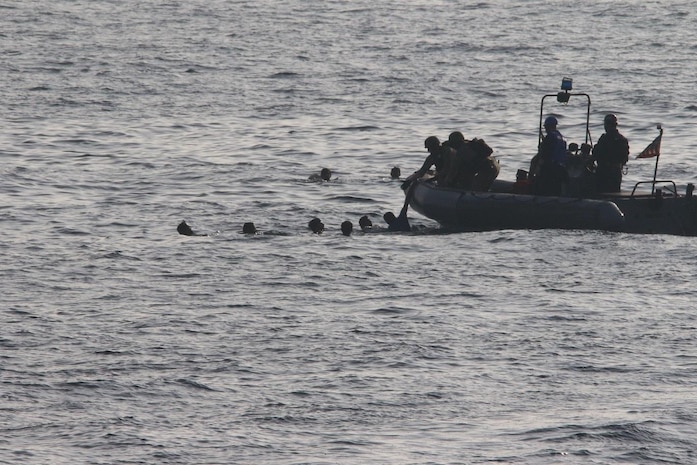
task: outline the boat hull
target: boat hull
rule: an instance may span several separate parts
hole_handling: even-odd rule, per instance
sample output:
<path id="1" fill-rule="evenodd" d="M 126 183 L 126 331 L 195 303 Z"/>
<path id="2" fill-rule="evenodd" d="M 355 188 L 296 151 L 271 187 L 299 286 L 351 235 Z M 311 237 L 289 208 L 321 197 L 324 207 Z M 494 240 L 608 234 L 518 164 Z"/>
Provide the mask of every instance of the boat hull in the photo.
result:
<path id="1" fill-rule="evenodd" d="M 565 197 L 552 197 L 516 194 L 508 192 L 473 192 L 439 187 L 425 180 L 418 180 L 407 192 L 412 209 L 450 229 L 472 231 L 511 229 L 577 229 L 660 234 L 697 235 L 697 201 L 692 197 L 660 197 L 616 194 L 612 197 L 592 199 Z"/>

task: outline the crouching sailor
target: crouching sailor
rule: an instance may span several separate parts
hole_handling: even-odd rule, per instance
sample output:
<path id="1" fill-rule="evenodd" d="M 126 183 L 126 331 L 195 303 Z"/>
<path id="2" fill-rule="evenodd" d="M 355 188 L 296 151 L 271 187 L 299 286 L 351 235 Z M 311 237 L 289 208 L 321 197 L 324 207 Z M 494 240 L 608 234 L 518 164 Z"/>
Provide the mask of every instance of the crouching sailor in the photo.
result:
<path id="1" fill-rule="evenodd" d="M 408 186 L 412 181 L 425 175 L 430 170 L 432 166 L 435 166 L 435 177 L 440 182 L 446 177 L 446 168 L 448 161 L 454 154 L 454 149 L 441 144 L 439 139 L 435 136 L 430 136 L 424 140 L 424 146 L 429 153 L 421 168 L 408 177 L 403 185 Z"/>
<path id="2" fill-rule="evenodd" d="M 481 139 L 476 138 L 468 141 L 460 131 L 450 133 L 447 144 L 456 151 L 451 163 L 448 168 L 447 178 L 444 184 L 451 187 L 476 191 L 488 191 L 499 173 L 500 169 L 499 162 L 492 156 L 493 150 Z"/>

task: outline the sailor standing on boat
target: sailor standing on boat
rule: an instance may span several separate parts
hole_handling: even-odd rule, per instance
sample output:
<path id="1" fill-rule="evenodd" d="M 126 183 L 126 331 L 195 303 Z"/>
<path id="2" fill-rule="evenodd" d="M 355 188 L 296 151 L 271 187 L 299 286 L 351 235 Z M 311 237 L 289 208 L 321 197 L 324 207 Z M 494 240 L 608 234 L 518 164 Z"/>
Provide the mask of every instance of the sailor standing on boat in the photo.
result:
<path id="1" fill-rule="evenodd" d="M 562 187 L 568 178 L 566 167 L 568 157 L 566 143 L 562 135 L 557 129 L 557 120 L 554 116 L 550 116 L 545 119 L 544 124 L 546 135 L 540 144 L 537 155 L 539 166 L 539 171 L 534 180 L 533 187 L 533 193 L 537 195 L 558 196 L 562 195 Z"/>
<path id="2" fill-rule="evenodd" d="M 618 122 L 617 116 L 613 114 L 607 114 L 604 119 L 604 127 L 606 132 L 600 137 L 597 143 L 593 148 L 592 155 L 593 160 L 597 163 L 597 167 L 595 171 L 596 183 L 597 192 L 620 192 L 622 177 L 622 172 L 624 165 L 628 162 L 629 154 L 629 145 L 628 140 L 617 130 Z"/>

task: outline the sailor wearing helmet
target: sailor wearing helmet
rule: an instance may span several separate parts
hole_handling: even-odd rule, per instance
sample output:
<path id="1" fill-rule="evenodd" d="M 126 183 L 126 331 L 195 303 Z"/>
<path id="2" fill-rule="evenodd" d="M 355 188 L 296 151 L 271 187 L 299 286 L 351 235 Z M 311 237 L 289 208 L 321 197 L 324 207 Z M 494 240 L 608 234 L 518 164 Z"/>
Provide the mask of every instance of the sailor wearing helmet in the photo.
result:
<path id="1" fill-rule="evenodd" d="M 539 169 L 538 173 L 535 177 L 533 185 L 533 192 L 538 195 L 560 196 L 562 193 L 562 186 L 567 181 L 568 175 L 566 169 L 568 155 L 567 154 L 566 143 L 562 135 L 557 128 L 558 120 L 553 116 L 548 116 L 544 122 L 544 126 L 546 135 L 541 142 L 538 151 L 537 157 L 539 165 Z"/>
<path id="2" fill-rule="evenodd" d="M 424 140 L 424 146 L 429 153 L 422 165 L 421 168 L 408 177 L 403 184 L 403 189 L 407 186 L 414 180 L 424 176 L 430 170 L 432 166 L 435 166 L 436 179 L 440 182 L 444 180 L 446 175 L 447 167 L 454 156 L 455 151 L 450 147 L 441 144 L 440 140 L 435 136 L 430 136 Z"/>

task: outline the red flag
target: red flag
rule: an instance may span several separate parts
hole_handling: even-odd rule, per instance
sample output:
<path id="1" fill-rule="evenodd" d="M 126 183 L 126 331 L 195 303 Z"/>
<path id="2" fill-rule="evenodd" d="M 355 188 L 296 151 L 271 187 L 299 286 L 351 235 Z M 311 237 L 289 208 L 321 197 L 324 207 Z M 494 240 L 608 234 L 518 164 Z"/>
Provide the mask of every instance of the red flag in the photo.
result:
<path id="1" fill-rule="evenodd" d="M 662 135 L 662 131 L 636 158 L 638 159 L 641 158 L 647 158 L 658 157 L 660 154 L 660 150 Z"/>

